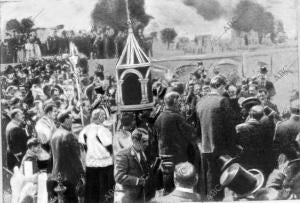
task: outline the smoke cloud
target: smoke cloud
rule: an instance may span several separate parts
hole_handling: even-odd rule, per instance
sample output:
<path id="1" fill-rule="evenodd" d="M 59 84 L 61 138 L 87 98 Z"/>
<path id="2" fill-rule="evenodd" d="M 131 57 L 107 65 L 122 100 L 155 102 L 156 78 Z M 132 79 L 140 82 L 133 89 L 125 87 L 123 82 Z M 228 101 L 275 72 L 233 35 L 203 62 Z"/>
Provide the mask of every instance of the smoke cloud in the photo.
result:
<path id="1" fill-rule="evenodd" d="M 209 21 L 216 20 L 226 15 L 226 11 L 220 3 L 216 0 L 183 0 L 183 3 L 188 6 L 193 7 L 196 9 L 198 14 L 202 16 L 205 20 Z"/>
<path id="2" fill-rule="evenodd" d="M 124 0 L 98 0 L 98 2 L 95 6 L 91 14 L 92 21 L 94 25 L 102 24 L 103 25 L 108 25 L 116 29 L 122 29 L 127 26 L 126 4 Z M 144 6 L 146 1 L 142 0 L 130 0 L 128 1 L 131 20 L 133 20 L 133 23 L 139 24 L 139 23 L 145 26 L 147 25 L 152 17 L 150 15 L 146 14 Z"/>

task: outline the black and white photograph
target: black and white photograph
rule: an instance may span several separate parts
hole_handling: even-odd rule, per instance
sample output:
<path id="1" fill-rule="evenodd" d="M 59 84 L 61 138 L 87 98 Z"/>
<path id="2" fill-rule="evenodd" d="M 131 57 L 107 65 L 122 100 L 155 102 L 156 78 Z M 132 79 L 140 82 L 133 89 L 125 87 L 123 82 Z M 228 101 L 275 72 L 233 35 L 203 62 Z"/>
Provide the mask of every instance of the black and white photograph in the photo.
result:
<path id="1" fill-rule="evenodd" d="M 0 203 L 152 203 L 257 201 L 262 202 L 300 200 L 300 0 L 0 0 L 0 108 L 1 112 L 0 161 Z"/>

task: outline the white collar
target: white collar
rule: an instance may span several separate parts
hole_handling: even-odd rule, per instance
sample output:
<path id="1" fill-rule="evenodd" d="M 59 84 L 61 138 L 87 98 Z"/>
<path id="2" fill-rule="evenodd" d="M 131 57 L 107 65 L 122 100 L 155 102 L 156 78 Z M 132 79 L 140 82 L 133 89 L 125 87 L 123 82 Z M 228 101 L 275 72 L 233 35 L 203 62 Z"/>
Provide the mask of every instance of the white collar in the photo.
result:
<path id="1" fill-rule="evenodd" d="M 181 186 L 176 186 L 175 190 L 177 190 L 183 192 L 190 193 L 194 193 L 193 189 L 180 187 Z"/>

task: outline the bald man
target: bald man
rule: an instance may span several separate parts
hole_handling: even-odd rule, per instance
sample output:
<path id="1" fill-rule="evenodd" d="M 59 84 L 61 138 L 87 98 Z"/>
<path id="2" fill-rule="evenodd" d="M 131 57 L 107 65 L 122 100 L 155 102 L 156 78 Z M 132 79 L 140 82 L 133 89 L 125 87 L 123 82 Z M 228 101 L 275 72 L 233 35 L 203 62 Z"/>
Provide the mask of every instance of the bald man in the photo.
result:
<path id="1" fill-rule="evenodd" d="M 264 136 L 265 136 L 262 123 L 260 121 L 264 114 L 264 110 L 263 106 L 259 105 L 254 105 L 250 110 L 249 115 L 249 119 L 244 123 L 240 124 L 236 126 L 236 130 L 238 139 L 238 143 L 243 147 L 243 153 L 241 154 L 240 161 L 241 165 L 242 165 L 248 169 L 254 168 L 262 170 L 264 172 L 266 169 L 267 158 L 264 154 L 264 148 L 267 146 L 264 146 Z"/>
<path id="2" fill-rule="evenodd" d="M 175 168 L 174 174 L 175 190 L 169 194 L 165 196 L 159 197 L 152 200 L 151 202 L 159 203 L 163 203 L 188 202 L 200 202 L 201 200 L 199 194 L 198 194 L 194 192 L 194 188 L 197 183 L 198 179 L 198 175 L 195 168 L 191 163 L 187 162 L 183 162 L 176 165 Z"/>

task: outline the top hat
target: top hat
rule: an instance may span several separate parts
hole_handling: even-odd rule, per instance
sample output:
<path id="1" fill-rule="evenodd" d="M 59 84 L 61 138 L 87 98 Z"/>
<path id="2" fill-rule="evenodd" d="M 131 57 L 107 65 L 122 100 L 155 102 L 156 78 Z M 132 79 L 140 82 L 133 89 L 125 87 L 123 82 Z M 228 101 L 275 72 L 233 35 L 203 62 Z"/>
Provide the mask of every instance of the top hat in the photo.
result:
<path id="1" fill-rule="evenodd" d="M 262 172 L 256 169 L 253 169 L 247 170 L 237 163 L 234 163 L 229 166 L 221 175 L 220 179 L 220 183 L 223 187 L 227 187 L 231 190 L 237 194 L 237 198 L 242 198 L 247 197 L 259 190 L 263 185 L 264 181 L 264 176 Z"/>
<path id="2" fill-rule="evenodd" d="M 237 161 L 237 157 L 234 158 L 228 155 L 221 155 L 219 158 L 219 159 L 222 163 L 221 172 L 222 172 L 229 167 L 229 166 Z"/>

